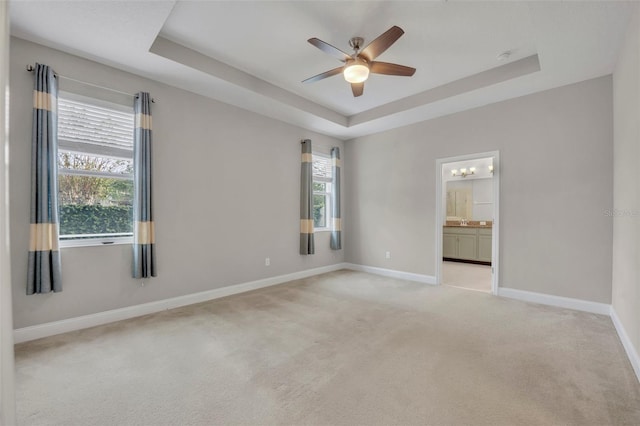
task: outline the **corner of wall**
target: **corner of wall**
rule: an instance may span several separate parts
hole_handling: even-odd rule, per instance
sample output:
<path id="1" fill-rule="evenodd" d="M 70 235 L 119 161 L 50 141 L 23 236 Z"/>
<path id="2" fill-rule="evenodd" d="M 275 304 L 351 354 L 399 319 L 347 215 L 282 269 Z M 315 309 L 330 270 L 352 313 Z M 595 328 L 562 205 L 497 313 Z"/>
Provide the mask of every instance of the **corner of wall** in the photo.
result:
<path id="1" fill-rule="evenodd" d="M 640 154 L 640 80 L 640 5 L 636 3 L 634 11 L 629 20 L 626 34 L 621 46 L 613 75 L 614 164 L 613 205 L 613 233 L 612 310 L 610 314 L 636 372 L 640 376 L 638 353 L 640 346 L 640 261 L 640 195 L 640 173 L 637 168 L 637 160 Z"/>
<path id="2" fill-rule="evenodd" d="M 614 307 L 612 306 L 610 311 L 610 315 L 615 328 L 623 346 L 631 363 L 633 369 L 639 382 L 640 382 L 640 356 L 638 352 L 632 343 L 625 329 L 616 312 Z"/>

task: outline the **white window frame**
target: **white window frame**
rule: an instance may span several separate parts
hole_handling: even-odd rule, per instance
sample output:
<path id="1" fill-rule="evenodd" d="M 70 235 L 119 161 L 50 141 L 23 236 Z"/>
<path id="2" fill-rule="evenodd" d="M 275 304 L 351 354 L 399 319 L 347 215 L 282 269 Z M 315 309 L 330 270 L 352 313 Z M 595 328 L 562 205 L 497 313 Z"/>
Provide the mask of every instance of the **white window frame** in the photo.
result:
<path id="1" fill-rule="evenodd" d="M 313 175 L 312 180 L 313 182 L 328 183 L 331 187 L 331 191 L 317 191 L 313 190 L 313 195 L 325 195 L 325 205 L 326 213 L 325 222 L 326 226 L 322 227 L 315 227 L 314 223 L 314 232 L 328 232 L 332 230 L 332 202 L 331 198 L 332 196 L 332 177 L 322 177 Z M 327 159 L 331 164 L 331 157 L 323 153 L 313 152 L 312 155 L 312 161 L 315 162 L 317 157 L 322 157 L 323 159 Z"/>
<path id="2" fill-rule="evenodd" d="M 89 234 L 66 235 L 59 238 L 59 247 L 63 248 L 70 247 L 82 247 L 112 245 L 133 244 L 133 232 L 129 233 Z M 123 150 L 115 148 L 103 147 L 98 150 L 82 150 L 83 142 L 67 141 L 63 139 L 59 139 L 59 144 L 58 151 L 74 153 L 84 155 L 90 155 L 120 159 L 133 159 L 133 151 L 130 156 L 123 156 Z M 105 108 L 129 112 L 133 115 L 133 105 L 127 106 L 96 98 L 68 92 L 60 91 L 57 98 L 59 98 L 82 102 Z M 104 172 L 73 170 L 58 168 L 58 175 L 69 175 L 110 178 L 128 180 L 133 180 L 133 174 L 119 174 Z M 66 145 L 62 149 L 60 145 Z M 133 224 L 133 216 L 131 220 Z"/>

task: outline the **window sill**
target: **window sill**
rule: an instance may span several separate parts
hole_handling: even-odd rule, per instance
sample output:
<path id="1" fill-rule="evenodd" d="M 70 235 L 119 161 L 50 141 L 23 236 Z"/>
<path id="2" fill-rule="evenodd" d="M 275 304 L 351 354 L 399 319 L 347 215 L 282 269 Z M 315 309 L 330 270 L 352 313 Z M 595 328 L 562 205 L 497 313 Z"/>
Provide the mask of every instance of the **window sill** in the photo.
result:
<path id="1" fill-rule="evenodd" d="M 331 232 L 331 229 L 329 228 L 314 228 L 314 233 L 325 232 Z"/>
<path id="2" fill-rule="evenodd" d="M 59 247 L 62 248 L 87 247 L 96 246 L 109 246 L 114 245 L 133 244 L 133 237 L 126 237 L 124 238 L 97 238 L 85 239 L 63 240 L 59 242 Z"/>

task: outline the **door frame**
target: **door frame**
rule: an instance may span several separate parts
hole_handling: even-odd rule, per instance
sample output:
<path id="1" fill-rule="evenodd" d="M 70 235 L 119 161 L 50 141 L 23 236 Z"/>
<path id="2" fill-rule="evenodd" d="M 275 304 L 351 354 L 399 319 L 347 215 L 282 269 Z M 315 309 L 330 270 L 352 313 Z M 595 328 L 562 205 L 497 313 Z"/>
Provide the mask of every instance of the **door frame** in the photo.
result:
<path id="1" fill-rule="evenodd" d="M 493 215 L 492 238 L 492 274 L 491 293 L 497 296 L 499 285 L 499 274 L 500 270 L 499 265 L 499 239 L 500 222 L 499 218 L 500 192 L 500 161 L 499 150 L 487 152 L 461 155 L 452 157 L 440 158 L 436 160 L 436 197 L 435 204 L 436 208 L 435 221 L 435 258 L 436 272 L 435 276 L 437 285 L 442 285 L 442 274 L 443 228 L 444 219 L 443 210 L 443 166 L 449 163 L 492 157 L 493 159 Z"/>
<path id="2" fill-rule="evenodd" d="M 9 214 L 9 172 L 8 167 L 9 113 L 9 46 L 10 42 L 9 33 L 9 6 L 7 2 L 0 2 L 0 59 L 0 112 L 0 425 L 16 424 L 15 405 L 14 372 L 15 368 L 14 359 L 14 347 L 12 313 L 12 295 L 10 267 Z"/>

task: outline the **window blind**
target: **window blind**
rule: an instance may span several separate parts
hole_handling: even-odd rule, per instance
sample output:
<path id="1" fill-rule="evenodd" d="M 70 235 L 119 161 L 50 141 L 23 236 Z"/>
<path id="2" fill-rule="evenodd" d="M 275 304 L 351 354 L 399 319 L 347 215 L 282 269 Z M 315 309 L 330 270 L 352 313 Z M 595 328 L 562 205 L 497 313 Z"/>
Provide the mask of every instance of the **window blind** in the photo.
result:
<path id="1" fill-rule="evenodd" d="M 65 150 L 126 158 L 132 158 L 134 124 L 133 107 L 130 112 L 108 108 L 61 97 L 58 100 L 58 135 L 60 149 Z"/>
<path id="2" fill-rule="evenodd" d="M 332 178 L 332 161 L 330 157 L 323 156 L 315 154 L 313 156 L 313 179 L 327 182 L 331 182 Z"/>

